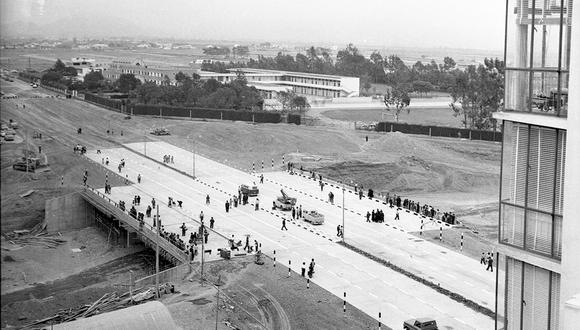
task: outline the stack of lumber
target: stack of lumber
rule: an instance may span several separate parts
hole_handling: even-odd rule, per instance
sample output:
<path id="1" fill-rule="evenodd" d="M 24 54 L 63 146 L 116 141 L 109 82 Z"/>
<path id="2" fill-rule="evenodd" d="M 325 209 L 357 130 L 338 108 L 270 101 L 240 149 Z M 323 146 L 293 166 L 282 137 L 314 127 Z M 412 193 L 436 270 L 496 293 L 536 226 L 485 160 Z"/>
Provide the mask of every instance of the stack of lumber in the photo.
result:
<path id="1" fill-rule="evenodd" d="M 155 297 L 155 290 L 154 286 L 149 288 L 138 288 L 133 291 L 133 298 L 132 300 L 129 292 L 120 295 L 116 292 L 106 293 L 99 299 L 92 304 L 83 305 L 73 308 L 61 310 L 54 315 L 43 319 L 34 321 L 23 326 L 21 329 L 37 329 L 50 324 L 56 324 L 73 321 L 77 319 L 84 318 L 128 307 L 138 302 L 139 303 L 152 298 Z"/>
<path id="2" fill-rule="evenodd" d="M 2 234 L 6 240 L 15 245 L 23 246 L 27 245 L 40 246 L 50 248 L 54 248 L 59 245 L 67 241 L 54 234 L 47 234 L 45 231 L 46 227 L 46 223 L 43 222 L 38 224 L 29 231 L 23 230 L 18 231 L 14 231 L 10 233 Z"/>

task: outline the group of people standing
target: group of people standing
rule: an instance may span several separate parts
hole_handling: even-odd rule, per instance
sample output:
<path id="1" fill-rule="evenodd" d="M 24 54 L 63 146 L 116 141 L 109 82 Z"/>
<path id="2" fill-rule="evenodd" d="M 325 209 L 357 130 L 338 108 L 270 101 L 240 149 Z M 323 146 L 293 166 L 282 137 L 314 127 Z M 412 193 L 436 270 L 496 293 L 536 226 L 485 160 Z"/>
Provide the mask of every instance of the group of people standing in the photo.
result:
<path id="1" fill-rule="evenodd" d="M 378 209 L 376 211 L 374 210 L 370 211 L 372 212 L 367 211 L 366 216 L 366 222 L 376 222 L 380 223 L 384 222 L 384 213 L 382 210 Z"/>
<path id="2" fill-rule="evenodd" d="M 163 158 L 163 163 L 170 164 L 174 164 L 174 159 L 172 155 L 164 155 Z"/>
<path id="3" fill-rule="evenodd" d="M 312 258 L 310 263 L 308 267 L 308 272 L 307 274 L 309 278 L 312 278 L 315 271 L 315 262 L 313 258 Z M 305 262 L 303 262 L 301 270 L 301 276 L 304 277 L 306 276 L 306 266 Z"/>
<path id="4" fill-rule="evenodd" d="M 488 267 L 486 267 L 486 271 L 490 271 L 493 272 L 493 262 L 494 262 L 493 258 L 493 254 L 490 252 L 487 253 L 487 256 L 485 252 L 482 252 L 480 261 L 480 265 L 481 264 Z"/>

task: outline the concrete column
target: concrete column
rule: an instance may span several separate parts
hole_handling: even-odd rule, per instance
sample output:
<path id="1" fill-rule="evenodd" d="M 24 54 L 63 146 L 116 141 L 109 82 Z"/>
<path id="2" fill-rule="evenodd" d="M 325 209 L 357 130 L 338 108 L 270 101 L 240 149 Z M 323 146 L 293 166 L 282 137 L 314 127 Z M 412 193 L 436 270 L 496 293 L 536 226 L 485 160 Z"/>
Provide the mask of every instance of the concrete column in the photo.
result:
<path id="1" fill-rule="evenodd" d="M 572 34 L 570 54 L 569 97 L 567 124 L 566 153 L 563 214 L 562 233 L 562 266 L 560 299 L 561 321 L 560 325 L 561 329 L 576 329 L 580 323 L 580 276 L 580 258 L 577 253 L 580 249 L 580 241 L 578 237 L 580 233 L 580 205 L 577 201 L 580 194 L 580 156 L 579 150 L 580 142 L 580 3 L 576 2 L 573 7 L 572 20 Z M 576 295 L 576 300 L 572 299 Z"/>

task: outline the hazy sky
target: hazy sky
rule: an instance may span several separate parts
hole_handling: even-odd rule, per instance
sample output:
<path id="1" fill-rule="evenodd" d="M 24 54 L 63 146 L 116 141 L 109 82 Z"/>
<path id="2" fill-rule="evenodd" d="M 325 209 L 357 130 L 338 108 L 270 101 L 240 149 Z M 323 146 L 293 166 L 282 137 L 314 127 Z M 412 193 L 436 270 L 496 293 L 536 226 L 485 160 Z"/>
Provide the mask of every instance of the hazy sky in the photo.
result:
<path id="1" fill-rule="evenodd" d="M 33 22 L 37 25 L 59 22 L 74 25 L 81 21 L 92 23 L 90 30 L 84 32 L 87 37 L 110 33 L 106 28 L 123 20 L 133 27 L 118 32 L 118 36 L 138 34 L 156 36 L 198 39 L 251 40 L 334 43 L 343 44 L 350 42 L 360 45 L 364 43 L 389 46 L 470 48 L 502 50 L 503 42 L 505 0 L 361 0 L 355 1 L 333 0 L 85 0 L 0 0 L 3 25 L 7 30 Z M 79 31 L 78 37 L 83 37 L 83 32 Z"/>

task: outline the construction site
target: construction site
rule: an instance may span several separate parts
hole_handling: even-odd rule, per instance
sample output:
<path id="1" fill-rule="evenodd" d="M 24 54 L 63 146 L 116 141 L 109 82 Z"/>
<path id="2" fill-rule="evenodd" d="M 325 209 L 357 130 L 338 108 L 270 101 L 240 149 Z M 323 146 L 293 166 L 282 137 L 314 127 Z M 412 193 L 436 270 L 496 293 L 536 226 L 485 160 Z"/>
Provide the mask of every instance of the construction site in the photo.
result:
<path id="1" fill-rule="evenodd" d="M 18 81 L 1 82 L 2 91 L 18 97 L 1 100 L 1 121 L 12 128 L 14 140 L 3 140 L 1 152 L 2 198 L 2 327 L 72 329 L 130 324 L 138 328 L 191 329 L 400 329 L 408 319 L 435 318 L 440 329 L 492 329 L 494 325 L 495 279 L 503 274 L 486 271 L 478 259 L 482 253 L 495 252 L 497 204 L 501 144 L 493 142 L 353 130 L 313 109 L 316 125 L 262 124 L 216 120 L 182 120 L 122 114 Z M 432 209 L 432 214 L 387 202 L 394 195 Z M 369 221 L 370 211 L 382 214 L 382 221 Z"/>

